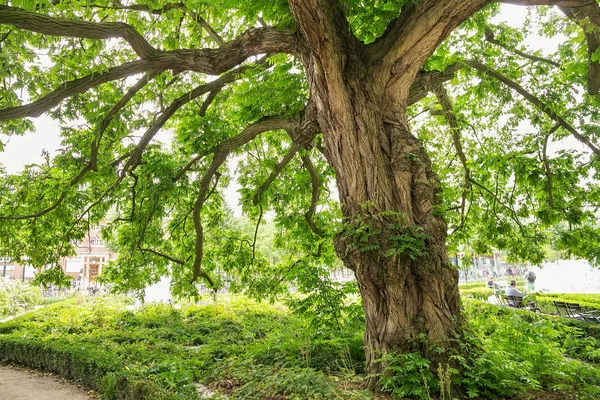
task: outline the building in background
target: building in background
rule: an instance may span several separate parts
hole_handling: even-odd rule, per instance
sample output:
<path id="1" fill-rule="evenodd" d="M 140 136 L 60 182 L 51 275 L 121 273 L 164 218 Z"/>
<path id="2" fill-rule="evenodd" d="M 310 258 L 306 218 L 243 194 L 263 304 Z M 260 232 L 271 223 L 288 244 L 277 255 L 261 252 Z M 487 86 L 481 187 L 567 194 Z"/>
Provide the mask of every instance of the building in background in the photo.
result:
<path id="1" fill-rule="evenodd" d="M 108 262 L 117 258 L 116 254 L 109 251 L 105 246 L 100 234 L 101 225 L 90 226 L 89 232 L 81 242 L 75 243 L 75 248 L 76 254 L 70 257 L 66 257 L 61 260 L 61 267 L 66 274 L 74 279 L 74 284 L 79 290 L 84 290 L 91 286 L 95 286 L 96 277 L 101 273 L 103 268 Z M 0 274 L 6 279 L 18 279 L 26 281 L 32 280 L 35 276 L 36 271 L 33 267 L 16 263 L 5 257 L 0 257 Z"/>
<path id="2" fill-rule="evenodd" d="M 77 253 L 73 256 L 64 258 L 61 263 L 64 272 L 75 279 L 81 290 L 95 285 L 96 277 L 101 274 L 104 267 L 108 262 L 117 258 L 116 254 L 109 251 L 105 246 L 100 234 L 101 225 L 90 226 L 90 229 L 83 241 L 75 243 Z"/>

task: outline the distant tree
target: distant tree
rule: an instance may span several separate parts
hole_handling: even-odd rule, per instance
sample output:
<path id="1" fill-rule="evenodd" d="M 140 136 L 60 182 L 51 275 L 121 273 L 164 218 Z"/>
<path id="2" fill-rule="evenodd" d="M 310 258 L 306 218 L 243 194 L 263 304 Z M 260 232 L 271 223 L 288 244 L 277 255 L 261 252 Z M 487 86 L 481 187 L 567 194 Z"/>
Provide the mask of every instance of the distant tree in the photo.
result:
<path id="1" fill-rule="evenodd" d="M 218 270 L 267 295 L 282 292 L 289 281 L 304 289 L 321 288 L 326 270 L 338 257 L 355 273 L 365 310 L 367 372 L 378 373 L 384 364 L 374 362 L 383 352 L 423 350 L 423 339 L 440 347 L 453 348 L 461 325 L 457 270 L 448 263 L 446 248 L 470 240 L 480 254 L 490 247 L 505 249 L 524 259 L 540 261 L 554 225 L 566 220 L 575 239 L 599 243 L 598 229 L 591 228 L 600 195 L 596 181 L 600 71 L 600 8 L 595 0 L 505 0 L 523 6 L 559 6 L 532 9 L 523 29 L 493 24 L 501 5 L 487 0 L 400 0 L 396 1 L 318 0 L 225 0 L 212 2 L 199 0 L 81 1 L 16 0 L 0 7 L 1 116 L 3 134 L 20 135 L 33 129 L 32 117 L 48 114 L 62 126 L 63 146 L 57 155 L 14 176 L 5 176 L 0 185 L 0 235 L 3 251 L 15 259 L 27 256 L 31 265 L 42 266 L 72 252 L 72 241 L 81 239 L 90 225 L 106 218 L 110 222 L 104 233 L 119 250 L 119 258 L 104 275 L 123 289 L 139 288 L 167 273 L 171 264 L 176 293 L 193 293 L 197 282 L 220 286 Z M 231 219 L 222 194 L 232 178 L 240 182 L 243 211 L 259 223 L 269 209 L 274 211 L 278 244 L 286 249 L 287 258 L 272 266 L 256 248 L 256 233 L 247 234 Z M 524 44 L 532 32 L 561 43 L 552 54 L 529 50 Z M 582 151 L 548 149 L 570 138 L 581 143 Z M 235 178 L 229 160 L 238 160 L 239 178 Z M 330 192 L 335 178 L 340 207 Z M 447 360 L 447 352 L 428 356 L 434 360 Z M 161 147 L 158 132 L 169 134 Z"/>

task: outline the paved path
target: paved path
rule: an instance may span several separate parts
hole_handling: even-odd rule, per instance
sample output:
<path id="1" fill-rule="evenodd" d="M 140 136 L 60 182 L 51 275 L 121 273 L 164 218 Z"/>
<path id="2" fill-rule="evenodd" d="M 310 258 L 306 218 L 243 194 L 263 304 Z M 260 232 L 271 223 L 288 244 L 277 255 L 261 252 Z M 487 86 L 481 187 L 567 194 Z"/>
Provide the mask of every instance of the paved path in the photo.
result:
<path id="1" fill-rule="evenodd" d="M 42 372 L 35 370 L 28 370 L 23 368 L 0 365 L 0 400 L 84 400 L 97 399 L 93 394 L 56 375 Z"/>

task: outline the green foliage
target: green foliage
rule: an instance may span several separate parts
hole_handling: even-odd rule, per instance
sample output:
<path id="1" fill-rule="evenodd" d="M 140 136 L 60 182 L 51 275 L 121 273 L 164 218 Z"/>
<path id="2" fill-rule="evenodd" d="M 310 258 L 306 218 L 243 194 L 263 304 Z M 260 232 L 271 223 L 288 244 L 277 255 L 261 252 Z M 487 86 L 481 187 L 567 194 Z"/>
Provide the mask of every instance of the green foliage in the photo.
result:
<path id="1" fill-rule="evenodd" d="M 401 257 L 406 257 L 414 261 L 427 254 L 427 242 L 429 237 L 420 226 L 407 224 L 407 214 L 391 211 L 377 212 L 371 202 L 361 205 L 362 211 L 352 221 L 345 223 L 341 229 L 340 233 L 346 240 L 348 244 L 347 252 L 358 252 L 362 253 L 382 251 L 386 257 L 396 256 Z"/>
<path id="2" fill-rule="evenodd" d="M 385 367 L 380 379 L 383 391 L 391 393 L 396 398 L 402 398 L 407 397 L 421 399 L 431 400 L 431 392 L 439 390 L 439 383 L 435 377 L 430 367 L 430 361 L 418 353 L 408 353 L 404 354 L 388 353 L 383 356 L 378 362 L 384 363 Z"/>
<path id="3" fill-rule="evenodd" d="M 0 281 L 0 319 L 19 313 L 31 308 L 36 305 L 40 304 L 42 301 L 41 293 L 39 288 L 31 286 L 30 284 L 17 281 Z"/>
<path id="4" fill-rule="evenodd" d="M 487 287 L 488 286 L 485 286 L 481 287 L 475 287 L 470 289 L 466 289 L 460 288 L 460 293 L 461 295 L 467 297 L 471 297 L 480 300 L 486 300 L 493 294 L 493 290 L 492 289 Z"/>
<path id="5" fill-rule="evenodd" d="M 469 327 L 465 332 L 465 340 L 480 349 L 479 353 L 466 360 L 462 360 L 465 374 L 456 381 L 465 386 L 470 397 L 475 398 L 498 395 L 503 396 L 513 396 L 528 390 L 575 390 L 580 398 L 593 399 L 600 393 L 600 374 L 596 367 L 577 360 L 568 360 L 563 355 L 565 350 L 564 343 L 569 344 L 571 339 L 578 332 L 556 320 L 529 312 L 495 306 L 473 300 L 469 301 L 465 300 L 464 304 Z"/>
<path id="6" fill-rule="evenodd" d="M 148 305 L 137 311 L 127 311 L 122 298 L 106 297 L 93 299 L 77 298 L 50 305 L 35 313 L 22 316 L 0 325 L 0 362 L 15 362 L 53 371 L 99 391 L 104 399 L 197 399 L 194 382 L 204 382 L 212 387 L 230 390 L 239 398 L 251 399 L 282 395 L 295 399 L 355 398 L 356 394 L 337 386 L 334 374 L 357 373 L 364 364 L 361 330 L 311 330 L 307 322 L 290 315 L 280 308 L 242 299 L 221 299 L 220 304 L 189 305 L 176 309 L 168 305 Z"/>
<path id="7" fill-rule="evenodd" d="M 187 305 L 178 310 L 168 305 L 148 305 L 136 311 L 127 311 L 123 301 L 113 297 L 91 299 L 75 298 L 49 305 L 42 309 L 0 324 L 0 362 L 16 362 L 57 372 L 100 392 L 105 399 L 197 399 L 194 382 L 202 382 L 212 388 L 240 399 L 283 397 L 293 399 L 365 399 L 371 396 L 363 390 L 362 374 L 365 360 L 362 338 L 364 332 L 358 320 L 361 315 L 347 314 L 348 320 L 343 327 L 311 326 L 310 321 L 289 314 L 285 309 L 239 298 L 219 298 L 219 304 Z M 591 336 L 593 324 L 534 314 L 530 312 L 500 307 L 473 300 L 464 300 L 466 321 L 460 340 L 471 352 L 452 355 L 451 360 L 458 368 L 440 364 L 434 365 L 420 354 L 388 354 L 381 357 L 386 369 L 380 377 L 383 388 L 394 398 L 449 398 L 450 386 L 461 385 L 472 398 L 492 398 L 512 396 L 538 390 L 575 393 L 581 399 L 595 399 L 600 391 L 598 360 L 600 336 Z"/>
<path id="8" fill-rule="evenodd" d="M 571 294 L 537 293 L 535 299 L 541 309 L 545 312 L 554 314 L 557 312 L 553 302 L 555 301 L 573 303 L 577 303 L 584 309 L 589 311 L 594 310 L 600 310 L 600 295 L 596 294 Z"/>

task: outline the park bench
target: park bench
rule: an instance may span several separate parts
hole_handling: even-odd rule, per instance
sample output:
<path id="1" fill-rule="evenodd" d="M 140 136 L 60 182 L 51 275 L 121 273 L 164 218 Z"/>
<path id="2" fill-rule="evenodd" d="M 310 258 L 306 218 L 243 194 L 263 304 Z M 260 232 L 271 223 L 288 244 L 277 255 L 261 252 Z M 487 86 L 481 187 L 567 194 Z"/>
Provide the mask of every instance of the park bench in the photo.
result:
<path id="1" fill-rule="evenodd" d="M 565 302 L 553 301 L 557 311 L 558 315 L 569 318 L 592 322 L 600 322 L 600 310 L 585 311 L 578 303 L 571 303 Z"/>
<path id="2" fill-rule="evenodd" d="M 535 302 L 524 302 L 523 300 L 523 296 L 506 296 L 506 298 L 505 305 L 516 308 L 523 308 L 533 312 L 540 312 L 541 314 L 541 310 L 537 307 Z"/>

